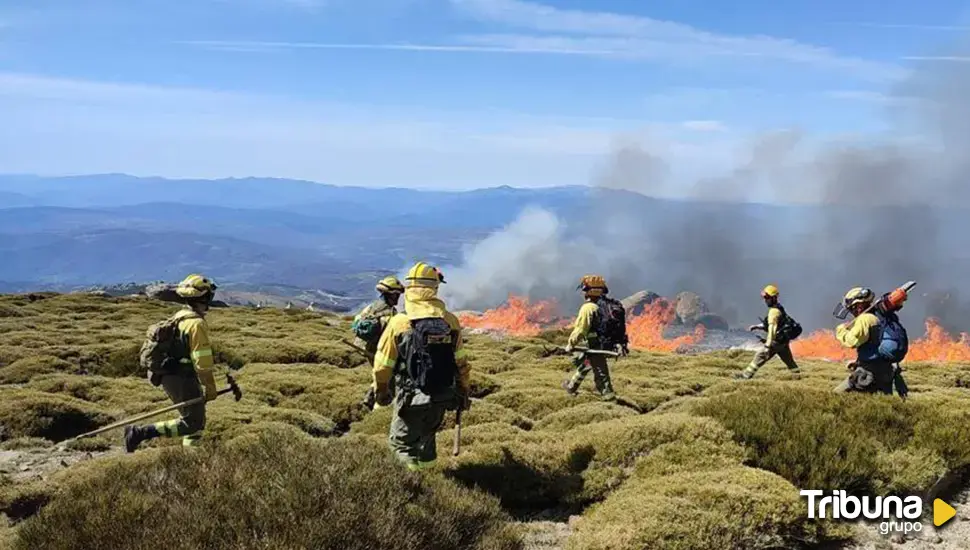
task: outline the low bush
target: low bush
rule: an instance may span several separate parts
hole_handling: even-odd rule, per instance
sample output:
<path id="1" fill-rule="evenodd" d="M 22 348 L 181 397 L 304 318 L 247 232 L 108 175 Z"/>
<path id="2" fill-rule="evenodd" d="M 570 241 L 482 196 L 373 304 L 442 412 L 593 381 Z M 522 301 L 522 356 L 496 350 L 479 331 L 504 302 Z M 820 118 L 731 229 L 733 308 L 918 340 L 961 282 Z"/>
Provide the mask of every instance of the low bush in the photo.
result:
<path id="1" fill-rule="evenodd" d="M 574 406 L 549 414 L 536 423 L 535 430 L 559 432 L 568 431 L 574 428 L 586 426 L 600 422 L 637 415 L 636 411 L 613 403 L 599 402 L 590 402 Z"/>
<path id="2" fill-rule="evenodd" d="M 98 407 L 80 400 L 59 395 L 43 393 L 30 390 L 17 389 L 0 392 L 0 440 L 11 439 L 19 437 L 37 437 L 57 442 L 76 436 L 112 422 L 114 419 Z"/>
<path id="3" fill-rule="evenodd" d="M 4 367 L 0 367 L 0 384 L 20 384 L 25 383 L 37 376 L 60 372 L 71 372 L 77 370 L 72 364 L 59 358 L 46 355 L 39 355 L 19 359 Z"/>
<path id="4" fill-rule="evenodd" d="M 923 402 L 905 402 L 889 396 L 845 395 L 802 387 L 765 387 L 756 392 L 727 393 L 696 404 L 696 411 L 720 421 L 736 435 L 737 440 L 752 450 L 752 465 L 780 474 L 798 487 L 825 490 L 841 489 L 861 494 L 884 494 L 888 492 L 919 492 L 927 489 L 944 470 L 965 467 L 970 456 L 970 432 L 966 426 L 970 416 L 966 409 L 944 407 Z"/>
<path id="5" fill-rule="evenodd" d="M 797 547 L 821 540 L 823 524 L 808 520 L 797 490 L 780 476 L 761 470 L 738 466 L 716 471 L 685 472 L 663 477 L 646 477 L 632 479 L 601 503 L 594 505 L 583 517 L 567 544 L 569 550 L 634 550 L 645 549 L 684 550 L 724 548 L 764 549 Z"/>
<path id="6" fill-rule="evenodd" d="M 169 548 L 217 550 L 222 549 L 317 548 L 410 550 L 414 548 L 504 550 L 520 549 L 522 543 L 494 499 L 440 478 L 408 472 L 386 449 L 365 439 L 349 438 L 321 442 L 297 435 L 264 433 L 239 438 L 226 445 L 190 453 L 180 449 L 160 449 L 105 463 L 101 468 L 66 482 L 46 507 L 20 525 L 14 544 L 15 549 L 81 550 L 144 549 Z"/>

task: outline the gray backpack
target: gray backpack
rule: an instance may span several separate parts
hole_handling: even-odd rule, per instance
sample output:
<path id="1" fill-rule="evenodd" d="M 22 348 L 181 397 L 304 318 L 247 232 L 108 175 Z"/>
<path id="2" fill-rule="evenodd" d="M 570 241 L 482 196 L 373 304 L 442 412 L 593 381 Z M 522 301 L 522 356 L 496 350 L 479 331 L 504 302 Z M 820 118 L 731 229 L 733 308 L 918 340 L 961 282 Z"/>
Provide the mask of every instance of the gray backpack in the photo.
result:
<path id="1" fill-rule="evenodd" d="M 179 324 L 181 320 L 198 317 L 194 315 L 178 317 L 173 316 L 163 321 L 151 325 L 146 332 L 146 338 L 140 349 L 140 366 L 149 371 L 149 375 L 154 374 L 160 375 L 178 372 L 181 367 L 181 359 L 188 357 L 179 329 Z"/>

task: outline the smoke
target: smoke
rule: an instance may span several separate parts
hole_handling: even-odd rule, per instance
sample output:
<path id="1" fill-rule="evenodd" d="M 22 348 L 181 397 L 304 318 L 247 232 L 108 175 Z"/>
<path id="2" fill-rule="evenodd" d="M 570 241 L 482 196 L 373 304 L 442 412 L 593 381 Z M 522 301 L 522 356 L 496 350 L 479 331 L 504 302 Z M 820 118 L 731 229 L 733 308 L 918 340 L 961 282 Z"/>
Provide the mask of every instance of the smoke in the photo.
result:
<path id="1" fill-rule="evenodd" d="M 645 288 L 668 296 L 685 289 L 697 292 L 732 324 L 748 324 L 765 309 L 757 293 L 767 283 L 779 284 L 787 310 L 809 328 L 832 326 L 832 305 L 852 286 L 869 286 L 878 293 L 887 292 L 912 278 L 919 284 L 902 315 L 915 331 L 924 316 L 937 316 L 950 331 L 970 331 L 970 306 L 952 289 L 970 277 L 970 256 L 962 240 L 970 228 L 970 183 L 970 102 L 970 64 L 959 63 L 919 65 L 886 101 L 891 132 L 852 140 L 844 139 L 816 145 L 796 130 L 783 130 L 756 137 L 725 175 L 697 180 L 690 185 L 671 181 L 673 162 L 663 152 L 629 141 L 619 143 L 609 161 L 594 179 L 584 214 L 566 219 L 546 210 L 527 209 L 516 222 L 466 250 L 462 266 L 447 268 L 450 286 L 442 292 L 454 308 L 481 308 L 497 305 L 511 292 L 536 298 L 555 297 L 571 305 L 579 301 L 574 287 L 583 273 L 600 273 L 607 277 L 613 295 L 621 297 Z M 664 201 L 646 198 L 665 195 L 675 184 L 688 200 Z"/>

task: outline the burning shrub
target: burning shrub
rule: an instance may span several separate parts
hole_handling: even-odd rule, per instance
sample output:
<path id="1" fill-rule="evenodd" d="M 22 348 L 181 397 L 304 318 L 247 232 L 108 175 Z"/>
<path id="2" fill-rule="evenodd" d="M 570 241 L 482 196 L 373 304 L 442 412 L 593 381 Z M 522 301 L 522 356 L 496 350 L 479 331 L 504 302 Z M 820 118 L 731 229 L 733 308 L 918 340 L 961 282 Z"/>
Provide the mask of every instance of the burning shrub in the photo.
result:
<path id="1" fill-rule="evenodd" d="M 241 438 L 225 446 L 188 453 L 180 449 L 162 449 L 103 463 L 100 469 L 67 481 L 46 507 L 19 527 L 14 549 L 153 549 L 161 547 L 193 549 L 319 548 L 409 550 L 413 548 L 515 550 L 522 546 L 495 500 L 437 477 L 410 473 L 381 446 L 360 438 L 318 441 L 295 435 L 267 433 Z"/>

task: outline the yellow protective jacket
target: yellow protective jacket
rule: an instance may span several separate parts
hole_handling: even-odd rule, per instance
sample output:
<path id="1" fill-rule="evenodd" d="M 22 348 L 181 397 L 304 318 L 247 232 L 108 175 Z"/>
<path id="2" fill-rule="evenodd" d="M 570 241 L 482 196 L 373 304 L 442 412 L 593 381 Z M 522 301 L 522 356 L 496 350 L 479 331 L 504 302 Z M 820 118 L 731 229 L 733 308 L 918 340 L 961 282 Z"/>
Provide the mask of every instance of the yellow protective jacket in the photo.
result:
<path id="1" fill-rule="evenodd" d="M 858 348 L 869 342 L 872 339 L 878 336 L 878 331 L 871 330 L 880 325 L 879 319 L 873 313 L 864 313 L 854 319 L 852 323 L 848 326 L 841 324 L 836 328 L 836 338 L 844 347 L 851 348 Z"/>
<path id="2" fill-rule="evenodd" d="M 364 307 L 354 318 L 354 323 L 364 319 L 375 319 L 379 324 L 381 334 L 385 330 L 389 322 L 397 313 L 397 308 L 388 304 L 382 297 Z M 375 341 L 368 342 L 355 335 L 354 343 L 372 354 L 376 352 L 377 342 Z"/>
<path id="3" fill-rule="evenodd" d="M 209 335 L 208 325 L 205 320 L 190 308 L 185 308 L 177 313 L 174 318 L 178 321 L 178 328 L 189 353 L 190 359 L 201 383 L 205 387 L 207 392 L 215 393 L 217 390 L 213 373 L 214 361 Z"/>
<path id="4" fill-rule="evenodd" d="M 457 334 L 455 343 L 459 390 L 467 395 L 469 389 L 470 369 L 462 347 L 461 326 L 456 316 L 447 311 L 445 304 L 438 298 L 436 289 L 427 287 L 411 287 L 405 290 L 404 298 L 405 313 L 400 313 L 391 318 L 378 343 L 373 366 L 373 385 L 379 395 L 389 392 L 389 385 L 400 357 L 399 352 L 399 344 L 411 328 L 411 319 L 434 318 L 443 318 Z"/>
<path id="5" fill-rule="evenodd" d="M 776 307 L 769 307 L 766 319 L 767 325 L 767 333 L 765 341 L 765 346 L 770 347 L 774 344 L 782 315 L 782 313 L 780 309 Z"/>
<path id="6" fill-rule="evenodd" d="M 590 333 L 593 329 L 594 318 L 598 311 L 598 305 L 592 301 L 588 301 L 581 306 L 576 319 L 573 330 L 568 339 L 568 345 L 574 347 L 584 340 L 588 342 Z"/>

